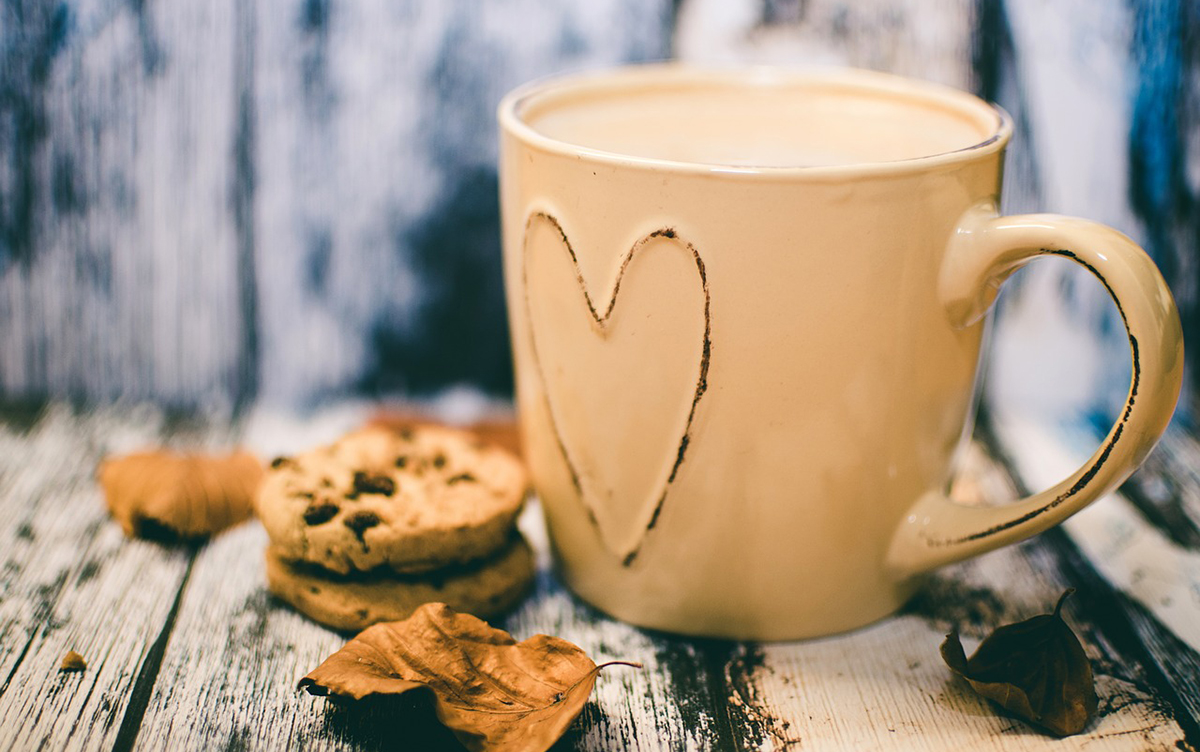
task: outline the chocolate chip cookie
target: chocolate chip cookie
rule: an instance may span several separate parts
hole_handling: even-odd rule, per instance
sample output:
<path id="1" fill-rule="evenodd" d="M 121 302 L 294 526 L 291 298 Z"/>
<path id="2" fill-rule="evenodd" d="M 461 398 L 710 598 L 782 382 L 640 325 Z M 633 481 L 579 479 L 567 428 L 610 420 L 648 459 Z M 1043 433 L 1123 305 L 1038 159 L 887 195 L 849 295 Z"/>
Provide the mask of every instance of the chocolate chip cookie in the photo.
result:
<path id="1" fill-rule="evenodd" d="M 267 554 L 267 574 L 270 591 L 313 620 L 335 629 L 357 631 L 377 622 L 403 620 L 425 602 L 443 602 L 458 611 L 486 618 L 502 614 L 516 605 L 531 586 L 534 574 L 534 558 L 528 543 L 515 532 L 505 547 L 487 559 L 415 575 L 402 575 L 390 570 L 340 575 L 329 573 L 314 565 L 289 563 L 269 548 Z"/>
<path id="2" fill-rule="evenodd" d="M 363 572 L 386 566 L 399 573 L 421 572 L 481 559 L 505 547 L 525 497 L 527 481 L 523 465 L 508 452 L 484 444 L 470 434 L 447 427 L 424 425 L 397 431 L 372 426 L 350 434 L 335 443 L 291 457 L 273 459 L 256 497 L 256 511 L 272 542 L 273 555 L 283 561 L 312 563 L 337 573 Z"/>

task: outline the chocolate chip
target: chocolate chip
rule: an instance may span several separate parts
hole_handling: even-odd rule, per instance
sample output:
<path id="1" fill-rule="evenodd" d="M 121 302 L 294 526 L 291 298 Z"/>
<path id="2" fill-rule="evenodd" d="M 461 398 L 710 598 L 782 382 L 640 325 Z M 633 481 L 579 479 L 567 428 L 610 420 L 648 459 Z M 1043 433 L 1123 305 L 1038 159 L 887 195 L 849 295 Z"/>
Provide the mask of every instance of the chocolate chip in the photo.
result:
<path id="1" fill-rule="evenodd" d="M 475 482 L 476 478 L 470 473 L 461 473 L 450 477 L 447 481 L 447 485 L 453 485 L 460 482 Z"/>
<path id="2" fill-rule="evenodd" d="M 358 471 L 354 473 L 352 493 L 347 498 L 354 498 L 361 494 L 380 494 L 391 497 L 396 491 L 396 483 L 391 477 L 379 474 L 372 474 L 362 471 Z"/>
<path id="3" fill-rule="evenodd" d="M 273 459 L 270 464 L 271 469 L 279 469 L 287 465 L 293 465 L 294 461 L 291 457 L 285 456 L 280 456 Z"/>
<path id="4" fill-rule="evenodd" d="M 402 469 L 406 467 L 408 463 L 408 457 L 404 455 L 400 455 L 395 461 L 395 467 Z"/>
<path id="5" fill-rule="evenodd" d="M 433 459 L 432 463 L 435 468 L 440 469 L 444 467 L 446 463 L 446 458 L 443 454 L 439 453 Z"/>
<path id="6" fill-rule="evenodd" d="M 414 433 L 412 428 L 408 427 L 400 428 L 399 434 L 401 438 L 405 441 L 411 442 L 414 437 Z"/>
<path id="7" fill-rule="evenodd" d="M 350 529 L 360 541 L 363 541 L 363 535 L 366 530 L 380 524 L 381 520 L 375 513 L 363 510 L 355 512 L 345 517 L 343 521 L 346 527 Z"/>
<path id="8" fill-rule="evenodd" d="M 313 504 L 308 507 L 303 514 L 303 518 L 306 524 L 312 526 L 318 525 L 327 522 L 339 513 L 339 507 L 335 504 L 327 501 Z"/>

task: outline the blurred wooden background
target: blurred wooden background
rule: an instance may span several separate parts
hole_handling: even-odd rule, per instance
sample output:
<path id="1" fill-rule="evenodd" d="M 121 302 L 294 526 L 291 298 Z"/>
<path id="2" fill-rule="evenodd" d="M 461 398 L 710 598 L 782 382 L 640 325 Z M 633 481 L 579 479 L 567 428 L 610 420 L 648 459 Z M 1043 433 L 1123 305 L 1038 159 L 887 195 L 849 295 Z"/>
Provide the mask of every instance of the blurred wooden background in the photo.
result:
<path id="1" fill-rule="evenodd" d="M 278 0 L 171 3 L 153 0 L 4 0 L 0 13 L 0 398 L 149 399 L 168 405 L 230 409 L 254 401 L 300 408 L 347 395 L 428 395 L 461 384 L 504 399 L 512 388 L 500 274 L 494 107 L 505 90 L 525 80 L 558 71 L 650 59 L 851 64 L 947 82 L 998 101 L 1014 115 L 1018 130 L 1009 159 L 1006 210 L 1068 212 L 1112 224 L 1145 244 L 1172 284 L 1191 336 L 1197 327 L 1200 160 L 1200 6 L 1186 0 L 465 0 L 443 4 L 410 0 Z M 1125 336 L 1102 287 L 1064 262 L 1043 261 L 1002 298 L 985 387 L 989 398 L 1069 409 L 1104 424 L 1129 384 Z"/>

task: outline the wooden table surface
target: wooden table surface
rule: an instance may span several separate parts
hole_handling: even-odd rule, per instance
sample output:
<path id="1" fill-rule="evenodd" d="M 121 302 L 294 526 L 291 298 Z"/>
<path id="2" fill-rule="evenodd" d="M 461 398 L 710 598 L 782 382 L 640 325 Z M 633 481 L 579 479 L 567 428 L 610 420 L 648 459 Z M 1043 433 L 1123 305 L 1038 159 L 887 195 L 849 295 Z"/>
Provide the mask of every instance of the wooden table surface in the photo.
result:
<path id="1" fill-rule="evenodd" d="M 940 570 L 902 614 L 851 634 L 801 643 L 761 644 L 685 639 L 641 630 L 605 617 L 564 591 L 549 568 L 538 506 L 532 503 L 520 523 L 539 550 L 541 564 L 535 594 L 499 625 L 521 639 L 542 631 L 572 640 L 595 658 L 642 661 L 643 670 L 616 667 L 602 673 L 584 713 L 555 749 L 572 750 L 1042 750 L 1195 750 L 1200 748 L 1200 448 L 1192 436 L 1174 428 L 1146 468 L 1118 494 L 1101 501 L 1060 528 L 1019 546 Z M 453 742 L 410 701 L 341 707 L 297 691 L 296 682 L 347 639 L 310 622 L 271 597 L 264 585 L 264 532 L 257 523 L 244 524 L 199 546 L 174 548 L 125 538 L 106 512 L 93 475 L 99 457 L 153 445 L 214 449 L 243 444 L 268 457 L 328 440 L 365 419 L 372 406 L 347 405 L 300 417 L 256 409 L 240 420 L 174 415 L 146 406 L 114 406 L 84 411 L 53 404 L 0 410 L 0 749 L 454 749 Z M 969 651 L 995 627 L 1048 611 L 1067 587 L 1077 589 L 1064 611 L 1091 659 L 1100 700 L 1100 714 L 1084 733 L 1064 740 L 1050 739 L 997 712 L 951 675 L 937 653 L 945 632 L 959 628 Z M 1017 486 L 1042 486 L 1087 447 L 1088 438 L 993 416 L 989 445 L 1004 450 L 971 449 L 959 495 L 988 502 L 1012 497 Z M 58 664 L 69 649 L 87 658 L 86 671 L 60 674 Z"/>

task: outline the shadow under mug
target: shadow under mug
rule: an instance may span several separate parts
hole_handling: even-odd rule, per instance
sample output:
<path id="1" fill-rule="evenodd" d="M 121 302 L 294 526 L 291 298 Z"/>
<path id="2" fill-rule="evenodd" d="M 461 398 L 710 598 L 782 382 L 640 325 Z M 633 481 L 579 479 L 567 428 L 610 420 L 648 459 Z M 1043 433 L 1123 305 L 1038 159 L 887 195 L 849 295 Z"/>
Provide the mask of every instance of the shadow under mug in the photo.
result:
<path id="1" fill-rule="evenodd" d="M 847 70 L 813 73 L 767 69 L 701 70 L 675 65 L 651 65 L 538 81 L 510 93 L 500 105 L 503 245 L 520 423 L 534 487 L 543 502 L 555 560 L 566 585 L 605 613 L 642 626 L 695 635 L 767 640 L 813 637 L 858 627 L 899 609 L 928 570 L 1021 540 L 1060 522 L 1121 483 L 1143 460 L 1170 421 L 1182 380 L 1182 333 L 1173 299 L 1154 264 L 1126 235 L 1086 220 L 1050 215 L 998 216 L 1002 158 L 1012 127 L 1004 112 L 964 92 L 883 74 Z M 1111 295 L 1128 331 L 1132 385 L 1116 423 L 1093 456 L 1071 476 L 1039 494 L 996 508 L 967 507 L 947 499 L 956 449 L 969 437 L 984 317 L 1005 278 L 1033 258 L 1064 257 L 1088 269 Z"/>

